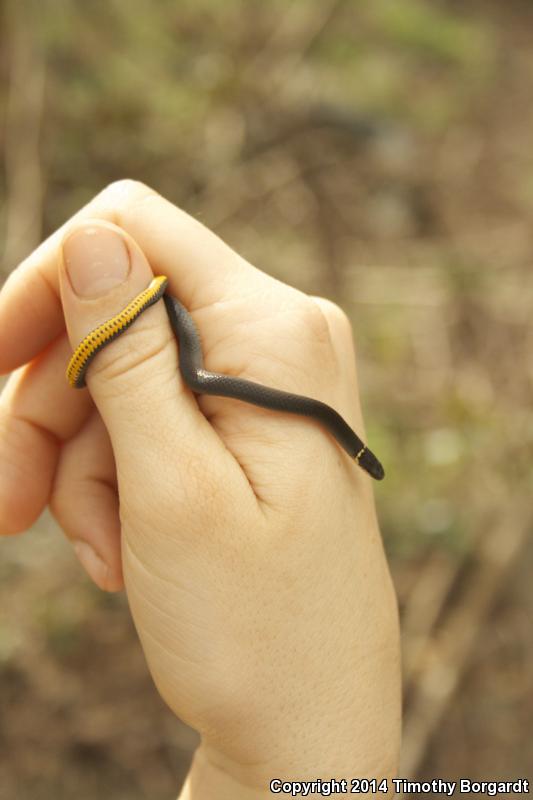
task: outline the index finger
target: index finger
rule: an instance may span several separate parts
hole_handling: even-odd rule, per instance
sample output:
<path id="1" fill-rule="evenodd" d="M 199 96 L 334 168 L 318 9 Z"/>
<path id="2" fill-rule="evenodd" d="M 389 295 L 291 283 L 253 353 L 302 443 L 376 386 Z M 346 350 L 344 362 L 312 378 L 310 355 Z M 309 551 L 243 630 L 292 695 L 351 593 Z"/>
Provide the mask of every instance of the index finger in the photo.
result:
<path id="1" fill-rule="evenodd" d="M 213 303 L 225 294 L 235 278 L 244 271 L 249 281 L 253 273 L 266 277 L 243 259 L 210 230 L 142 183 L 131 180 L 121 180 L 109 185 L 45 241 L 11 273 L 0 293 L 0 373 L 8 372 L 32 359 L 63 331 L 64 322 L 59 290 L 58 265 L 61 243 L 71 228 L 84 219 L 99 218 L 120 226 L 136 240 L 147 256 L 154 270 L 168 276 L 175 293 L 191 309 Z"/>

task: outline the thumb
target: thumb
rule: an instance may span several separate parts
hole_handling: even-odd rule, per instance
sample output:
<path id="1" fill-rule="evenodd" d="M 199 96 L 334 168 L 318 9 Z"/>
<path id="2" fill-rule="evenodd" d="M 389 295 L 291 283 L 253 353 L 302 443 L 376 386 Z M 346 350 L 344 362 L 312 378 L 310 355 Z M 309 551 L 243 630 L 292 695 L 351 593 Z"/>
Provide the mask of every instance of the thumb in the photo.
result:
<path id="1" fill-rule="evenodd" d="M 206 446 L 197 437 L 216 438 L 189 391 L 185 388 L 178 369 L 177 346 L 163 303 L 159 302 L 143 312 L 128 329 L 98 352 L 91 362 L 86 375 L 87 386 L 108 430 L 119 468 L 122 460 L 137 476 L 150 470 L 150 452 L 157 465 L 157 453 L 162 449 L 168 452 L 169 445 L 180 451 Z M 130 236 L 114 224 L 99 221 L 86 221 L 69 232 L 63 243 L 60 270 L 61 295 L 69 338 L 73 349 L 92 330 L 116 315 L 150 284 L 153 274 L 146 257 Z"/>

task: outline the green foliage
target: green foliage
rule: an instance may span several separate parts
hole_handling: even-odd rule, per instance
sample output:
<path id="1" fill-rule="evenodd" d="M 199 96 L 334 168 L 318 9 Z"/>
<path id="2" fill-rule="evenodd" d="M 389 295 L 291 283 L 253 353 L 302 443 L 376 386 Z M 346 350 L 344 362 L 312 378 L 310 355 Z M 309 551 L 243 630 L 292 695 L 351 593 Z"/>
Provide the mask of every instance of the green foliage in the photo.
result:
<path id="1" fill-rule="evenodd" d="M 368 5 L 368 13 L 383 35 L 392 43 L 407 48 L 415 53 L 465 68 L 478 67 L 484 64 L 489 56 L 492 42 L 488 28 L 480 23 L 479 17 L 474 21 L 456 16 L 437 4 L 416 0 L 403 0 L 399 3 L 388 0 L 373 0 Z"/>

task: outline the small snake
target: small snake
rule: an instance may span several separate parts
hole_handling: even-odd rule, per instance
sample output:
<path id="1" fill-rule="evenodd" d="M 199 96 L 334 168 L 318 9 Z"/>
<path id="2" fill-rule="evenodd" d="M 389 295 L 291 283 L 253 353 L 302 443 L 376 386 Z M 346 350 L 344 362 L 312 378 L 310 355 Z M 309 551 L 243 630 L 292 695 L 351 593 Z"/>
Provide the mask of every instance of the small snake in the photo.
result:
<path id="1" fill-rule="evenodd" d="M 379 461 L 341 416 L 328 405 L 318 400 L 268 387 L 248 380 L 207 371 L 204 367 L 201 341 L 193 319 L 183 305 L 174 297 L 165 293 L 169 280 L 164 276 L 158 276 L 151 281 L 150 285 L 126 306 L 120 313 L 91 331 L 81 342 L 73 353 L 67 368 L 67 378 L 72 388 L 82 388 L 86 385 L 85 378 L 88 367 L 95 355 L 131 325 L 140 314 L 163 297 L 170 323 L 179 343 L 179 367 L 184 381 L 195 394 L 208 394 L 233 398 L 268 409 L 303 415 L 313 418 L 322 424 L 355 462 L 377 480 L 384 479 L 384 469 Z"/>

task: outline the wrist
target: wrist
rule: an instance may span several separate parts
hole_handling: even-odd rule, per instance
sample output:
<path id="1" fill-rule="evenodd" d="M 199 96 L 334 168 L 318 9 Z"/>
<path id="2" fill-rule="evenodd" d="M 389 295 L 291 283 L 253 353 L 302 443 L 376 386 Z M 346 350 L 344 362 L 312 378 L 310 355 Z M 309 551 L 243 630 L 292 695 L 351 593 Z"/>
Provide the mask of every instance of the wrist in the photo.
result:
<path id="1" fill-rule="evenodd" d="M 333 778 L 346 781 L 349 787 L 353 779 L 374 779 L 379 783 L 385 778 L 389 784 L 398 775 L 399 747 L 393 747 L 386 753 L 379 744 L 374 749 L 381 752 L 378 758 L 353 759 L 353 742 L 340 742 L 333 758 L 325 752 L 315 765 L 296 755 L 289 759 L 284 768 L 274 760 L 247 764 L 235 762 L 203 742 L 195 752 L 190 770 L 178 800 L 263 800 L 273 797 L 271 782 L 329 780 Z M 346 765 L 344 769 L 336 765 L 329 768 L 328 764 L 336 762 L 340 755 L 340 762 Z M 371 792 L 370 797 L 378 796 Z"/>
<path id="2" fill-rule="evenodd" d="M 263 788 L 247 785 L 241 781 L 238 776 L 238 769 L 232 768 L 223 758 L 210 756 L 209 749 L 202 743 L 195 752 L 190 770 L 178 800 L 230 800 L 263 800 L 272 796 L 268 784 Z"/>
<path id="3" fill-rule="evenodd" d="M 314 674 L 314 691 L 302 691 L 304 671 L 300 671 L 300 694 L 291 687 L 286 691 L 283 682 L 273 691 L 259 693 L 265 700 L 258 717 L 249 705 L 245 705 L 246 713 L 239 714 L 237 710 L 241 705 L 235 696 L 232 708 L 234 717 L 226 716 L 224 732 L 211 730 L 208 737 L 204 732 L 180 800 L 227 800 L 258 800 L 274 796 L 269 787 L 272 780 L 297 781 L 338 778 L 343 779 L 390 779 L 397 776 L 401 733 L 401 685 L 399 655 L 399 634 L 396 606 L 383 601 L 383 610 L 386 622 L 373 627 L 380 631 L 370 649 L 367 639 L 364 662 L 347 647 L 348 664 L 343 661 L 336 667 L 333 659 Z M 306 665 L 307 684 L 313 676 L 309 660 Z"/>

